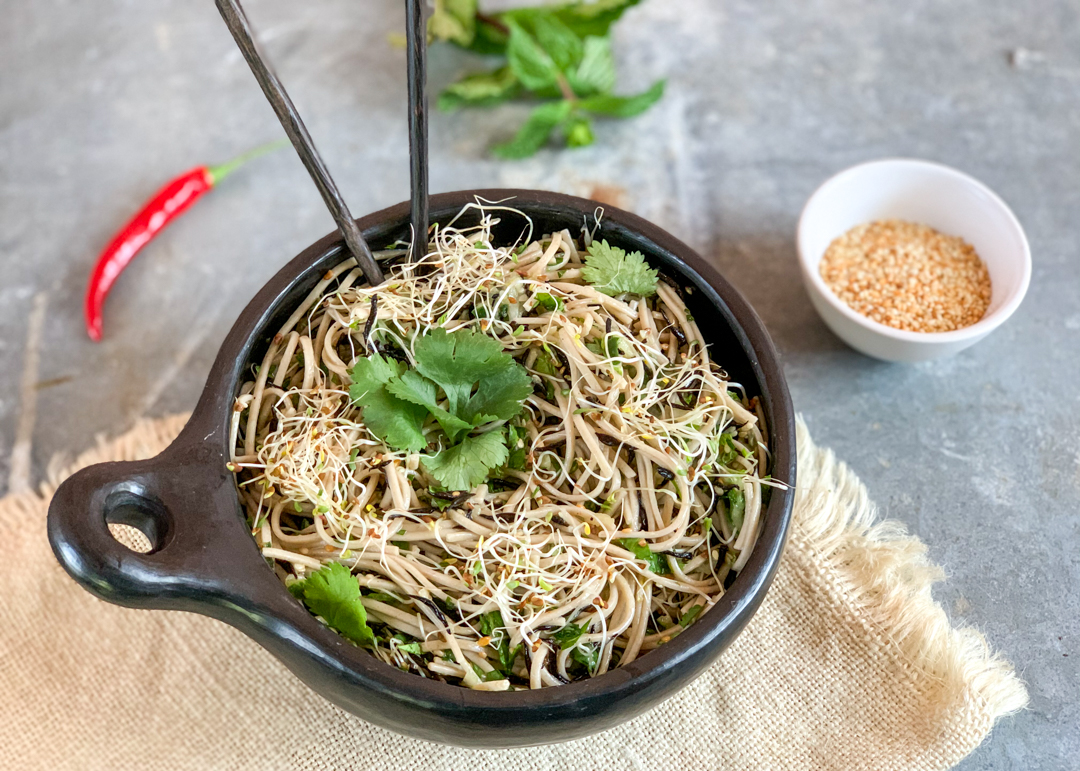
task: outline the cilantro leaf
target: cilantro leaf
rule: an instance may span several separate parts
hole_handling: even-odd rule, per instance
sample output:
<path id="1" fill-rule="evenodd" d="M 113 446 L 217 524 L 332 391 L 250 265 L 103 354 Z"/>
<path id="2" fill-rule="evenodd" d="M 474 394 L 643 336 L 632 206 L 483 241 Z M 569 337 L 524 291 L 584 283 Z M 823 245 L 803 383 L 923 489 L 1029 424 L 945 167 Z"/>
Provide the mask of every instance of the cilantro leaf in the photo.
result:
<path id="1" fill-rule="evenodd" d="M 572 105 L 567 99 L 543 104 L 533 109 L 527 121 L 510 141 L 496 146 L 492 151 L 499 157 L 506 159 L 518 159 L 528 157 L 536 153 L 548 140 L 556 128 L 563 123 L 572 111 Z"/>
<path id="2" fill-rule="evenodd" d="M 507 49 L 507 53 L 509 65 L 515 75 L 526 88 L 536 90 L 556 85 L 559 77 L 559 68 L 553 58 L 525 28 L 514 19 L 507 19 L 507 25 L 511 31 Z"/>
<path id="3" fill-rule="evenodd" d="M 585 98 L 579 101 L 580 108 L 589 112 L 620 118 L 626 118 L 635 116 L 645 111 L 658 101 L 663 95 L 666 82 L 660 79 L 648 89 L 640 94 L 629 96 L 619 96 L 607 93 L 603 93 Z"/>
<path id="4" fill-rule="evenodd" d="M 507 420 L 520 413 L 523 401 L 532 393 L 532 381 L 525 368 L 516 365 L 499 370 L 481 380 L 479 388 L 464 407 L 460 414 L 475 427 L 496 420 Z"/>
<path id="5" fill-rule="evenodd" d="M 444 111 L 451 111 L 465 106 L 478 107 L 489 107 L 511 99 L 520 92 L 521 86 L 513 72 L 507 65 L 493 71 L 468 75 L 444 89 L 438 99 L 438 108 Z"/>
<path id="6" fill-rule="evenodd" d="M 643 296 L 649 296 L 655 293 L 659 273 L 654 269 L 649 268 L 640 252 L 627 252 L 620 248 L 610 246 L 606 240 L 600 242 L 593 241 L 589 247 L 582 273 L 584 280 L 599 291 L 612 296 L 627 293 Z"/>
<path id="7" fill-rule="evenodd" d="M 588 37 L 584 42 L 580 64 L 573 70 L 567 72 L 568 81 L 577 95 L 587 97 L 598 94 L 607 94 L 614 88 L 616 75 L 610 40 L 603 37 Z"/>
<path id="8" fill-rule="evenodd" d="M 358 582 L 349 569 L 342 564 L 334 562 L 326 565 L 303 581 L 302 591 L 304 603 L 312 613 L 323 618 L 327 625 L 348 639 L 360 645 L 374 646 L 374 633 L 367 624 L 366 612 L 360 598 L 360 591 Z"/>
<path id="9" fill-rule="evenodd" d="M 375 354 L 358 360 L 351 373 L 353 382 L 349 390 L 350 398 L 362 408 L 362 417 L 365 425 L 392 448 L 417 452 L 427 445 L 421 429 L 428 410 L 423 407 L 403 400 L 389 392 L 386 385 L 405 371 L 404 363 Z"/>
<path id="10" fill-rule="evenodd" d="M 643 560 L 647 565 L 648 569 L 658 575 L 670 574 L 670 570 L 665 555 L 651 551 L 648 545 L 642 545 L 637 538 L 616 539 L 615 544 L 629 551 L 639 560 Z"/>
<path id="11" fill-rule="evenodd" d="M 414 370 L 409 370 L 402 375 L 389 381 L 386 387 L 390 394 L 409 403 L 424 407 L 433 414 L 452 442 L 461 434 L 471 429 L 474 425 L 451 413 L 437 404 L 437 385 Z"/>
<path id="12" fill-rule="evenodd" d="M 505 463 L 508 457 L 508 452 L 502 431 L 491 431 L 480 435 L 467 437 L 457 444 L 447 448 L 432 456 L 428 455 L 421 456 L 424 466 L 431 475 L 449 490 L 471 490 L 486 479 L 490 470 Z"/>
<path id="13" fill-rule="evenodd" d="M 437 329 L 415 341 L 414 350 L 417 370 L 425 377 L 441 386 L 446 394 L 451 412 L 460 416 L 462 408 L 468 401 L 473 387 L 480 381 L 516 364 L 511 356 L 503 351 L 502 346 L 495 340 L 481 333 L 470 330 L 458 330 L 450 334 L 444 329 Z"/>
<path id="14" fill-rule="evenodd" d="M 447 40 L 464 47 L 471 46 L 476 35 L 477 0 L 435 0 L 435 7 L 431 16 L 428 20 L 428 33 L 431 38 L 437 40 Z"/>

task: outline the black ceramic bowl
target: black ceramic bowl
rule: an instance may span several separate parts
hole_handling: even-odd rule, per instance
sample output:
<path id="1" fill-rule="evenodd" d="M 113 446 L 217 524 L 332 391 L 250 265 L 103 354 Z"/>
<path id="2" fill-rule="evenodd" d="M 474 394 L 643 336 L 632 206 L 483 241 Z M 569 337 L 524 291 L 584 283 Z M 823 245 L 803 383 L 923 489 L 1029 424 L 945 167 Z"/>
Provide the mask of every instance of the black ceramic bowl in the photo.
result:
<path id="1" fill-rule="evenodd" d="M 343 243 L 336 233 L 320 240 L 284 267 L 246 307 L 223 344 L 194 414 L 176 441 L 160 455 L 147 461 L 100 464 L 77 473 L 59 487 L 49 509 L 48 536 L 59 562 L 84 587 L 104 600 L 132 607 L 186 610 L 218 618 L 251 636 L 316 691 L 339 706 L 375 724 L 427 740 L 472 747 L 499 748 L 561 742 L 601 731 L 646 711 L 689 683 L 714 661 L 744 627 L 764 597 L 779 562 L 791 514 L 793 491 L 776 489 L 764 513 L 763 530 L 748 563 L 719 603 L 674 640 L 623 667 L 587 681 L 534 691 L 481 692 L 422 678 L 386 665 L 321 624 L 292 597 L 261 556 L 244 520 L 232 474 L 226 470 L 230 416 L 245 367 L 261 359 L 274 333 L 327 269 L 344 259 Z M 598 236 L 625 248 L 639 250 L 667 275 L 694 289 L 686 299 L 717 359 L 753 395 L 761 396 L 771 437 L 772 476 L 793 485 L 796 471 L 795 419 L 777 354 L 759 318 L 737 291 L 688 246 L 634 215 L 607 207 Z M 431 201 L 432 222 L 447 222 L 478 195 L 488 200 L 513 199 L 512 205 L 532 218 L 537 234 L 568 228 L 575 234 L 598 206 L 595 202 L 557 194 L 518 190 L 482 190 L 435 195 Z M 402 204 L 358 220 L 367 240 L 377 249 L 407 235 L 408 207 Z M 145 532 L 153 547 L 147 555 L 130 551 L 112 537 L 106 523 L 130 524 Z M 507 214 L 495 235 L 511 240 L 520 235 L 524 220 Z"/>

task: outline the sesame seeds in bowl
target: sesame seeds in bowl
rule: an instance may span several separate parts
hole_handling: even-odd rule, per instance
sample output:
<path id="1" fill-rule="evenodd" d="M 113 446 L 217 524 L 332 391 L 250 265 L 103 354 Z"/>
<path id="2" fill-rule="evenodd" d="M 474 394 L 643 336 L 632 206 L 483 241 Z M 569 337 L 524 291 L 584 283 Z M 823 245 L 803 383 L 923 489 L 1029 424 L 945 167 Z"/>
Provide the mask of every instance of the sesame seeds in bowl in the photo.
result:
<path id="1" fill-rule="evenodd" d="M 893 328 L 917 332 L 946 332 L 970 326 L 981 319 L 990 305 L 991 285 L 989 273 L 973 247 L 961 238 L 941 233 L 925 225 L 898 220 L 885 220 L 856 226 L 834 240 L 824 254 L 819 269 L 827 285 L 849 307 L 866 317 Z"/>
<path id="2" fill-rule="evenodd" d="M 827 325 L 853 348 L 873 357 L 894 361 L 920 361 L 953 354 L 979 341 L 1007 319 L 1019 305 L 1030 281 L 1031 257 L 1021 225 L 1003 201 L 980 182 L 954 169 L 925 161 L 894 159 L 865 163 L 842 172 L 825 182 L 808 200 L 798 224 L 798 247 L 802 274 L 812 303 Z"/>

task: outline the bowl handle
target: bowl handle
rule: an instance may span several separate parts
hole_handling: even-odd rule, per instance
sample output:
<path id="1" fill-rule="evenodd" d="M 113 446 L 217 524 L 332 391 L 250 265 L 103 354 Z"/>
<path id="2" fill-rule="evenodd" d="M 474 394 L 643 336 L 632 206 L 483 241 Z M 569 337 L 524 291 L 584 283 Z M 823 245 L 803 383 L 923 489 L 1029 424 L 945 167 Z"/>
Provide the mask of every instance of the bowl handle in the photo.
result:
<path id="1" fill-rule="evenodd" d="M 48 510 L 48 537 L 60 565 L 81 585 L 104 600 L 132 607 L 188 609 L 209 604 L 228 604 L 228 597 L 256 572 L 266 572 L 265 565 L 239 511 L 233 481 L 219 453 L 209 446 L 185 447 L 172 446 L 159 456 L 143 461 L 109 463 L 92 466 L 75 473 L 58 488 Z M 152 544 L 149 553 L 134 552 L 114 538 L 108 524 L 123 524 L 137 527 Z"/>

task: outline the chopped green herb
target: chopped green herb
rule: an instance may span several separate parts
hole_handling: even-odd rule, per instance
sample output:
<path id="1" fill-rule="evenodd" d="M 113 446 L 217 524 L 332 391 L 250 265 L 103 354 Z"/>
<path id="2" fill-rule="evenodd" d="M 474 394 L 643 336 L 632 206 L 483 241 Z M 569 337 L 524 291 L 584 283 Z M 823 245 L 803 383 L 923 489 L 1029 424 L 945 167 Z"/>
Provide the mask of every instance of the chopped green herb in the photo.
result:
<path id="1" fill-rule="evenodd" d="M 385 603 L 392 602 L 400 602 L 399 598 L 391 594 L 384 592 L 375 591 L 364 595 L 367 598 Z"/>
<path id="2" fill-rule="evenodd" d="M 587 632 L 587 627 L 568 622 L 568 623 L 551 635 L 551 639 L 559 644 L 560 648 L 565 650 L 576 645 L 583 634 Z"/>
<path id="3" fill-rule="evenodd" d="M 694 605 L 685 612 L 682 615 L 679 621 L 679 624 L 684 627 L 688 627 L 697 617 L 703 609 L 703 605 Z"/>
<path id="4" fill-rule="evenodd" d="M 738 534 L 742 527 L 744 519 L 745 509 L 745 498 L 743 492 L 738 488 L 732 488 L 726 495 L 728 506 L 728 515 L 733 534 Z"/>
<path id="5" fill-rule="evenodd" d="M 599 657 L 600 651 L 597 645 L 590 643 L 583 643 L 576 646 L 571 653 L 571 657 L 577 662 L 585 666 L 590 675 L 594 674 L 599 662 Z"/>
<path id="6" fill-rule="evenodd" d="M 505 629 L 505 625 L 500 612 L 496 610 L 481 615 L 480 620 L 481 634 L 492 639 L 490 645 L 496 652 L 499 664 L 498 668 L 505 674 L 510 674 L 515 659 L 523 648 L 520 644 L 511 650 L 509 646 L 509 636 Z"/>
<path id="7" fill-rule="evenodd" d="M 635 558 L 645 561 L 649 570 L 659 575 L 667 574 L 671 572 L 664 555 L 656 552 L 651 551 L 647 545 L 642 545 L 638 539 L 629 538 L 615 540 L 615 543 L 634 554 Z"/>
<path id="8" fill-rule="evenodd" d="M 536 299 L 535 307 L 541 311 L 546 312 L 554 312 L 562 310 L 564 304 L 562 300 L 546 292 L 540 292 L 535 295 Z"/>

